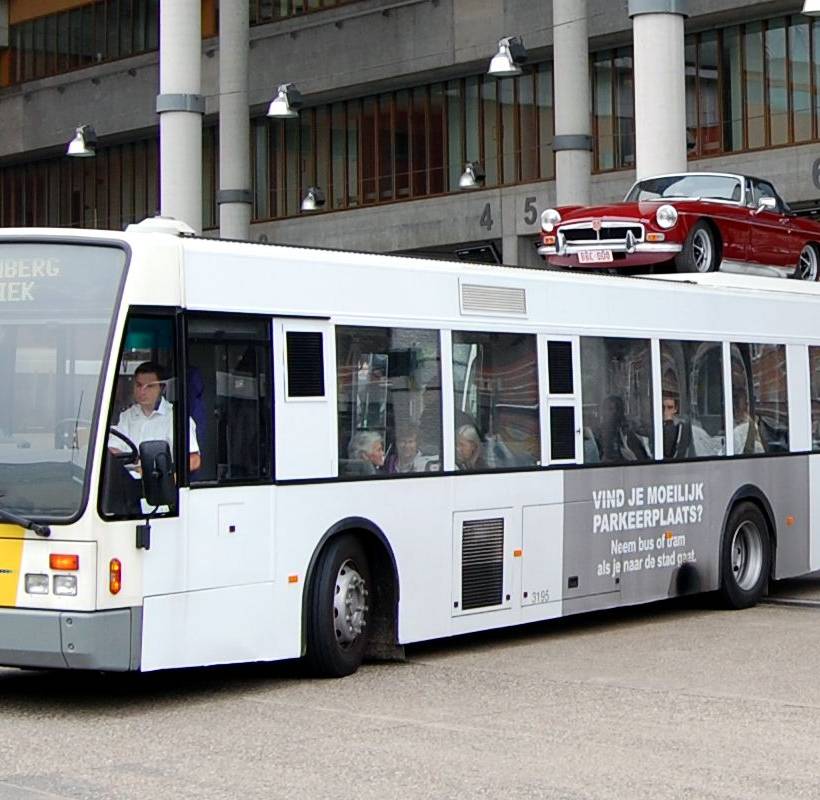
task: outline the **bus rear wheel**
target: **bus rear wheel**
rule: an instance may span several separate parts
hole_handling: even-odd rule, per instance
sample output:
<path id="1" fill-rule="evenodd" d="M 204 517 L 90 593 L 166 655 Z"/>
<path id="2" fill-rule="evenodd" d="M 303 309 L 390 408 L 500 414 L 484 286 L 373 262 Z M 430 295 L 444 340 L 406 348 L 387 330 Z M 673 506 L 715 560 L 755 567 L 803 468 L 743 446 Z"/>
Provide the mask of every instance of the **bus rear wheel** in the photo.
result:
<path id="1" fill-rule="evenodd" d="M 343 677 L 356 671 L 362 662 L 367 643 L 368 603 L 370 580 L 369 564 L 362 545 L 354 535 L 346 534 L 331 540 L 320 555 L 308 596 L 307 635 L 307 663 L 312 673 L 321 677 Z"/>
<path id="2" fill-rule="evenodd" d="M 721 594 L 726 606 L 736 609 L 747 608 L 756 604 L 763 596 L 767 585 L 771 563 L 771 543 L 768 523 L 760 509 L 752 503 L 744 502 L 735 506 L 728 518 L 723 536 L 721 555 Z"/>

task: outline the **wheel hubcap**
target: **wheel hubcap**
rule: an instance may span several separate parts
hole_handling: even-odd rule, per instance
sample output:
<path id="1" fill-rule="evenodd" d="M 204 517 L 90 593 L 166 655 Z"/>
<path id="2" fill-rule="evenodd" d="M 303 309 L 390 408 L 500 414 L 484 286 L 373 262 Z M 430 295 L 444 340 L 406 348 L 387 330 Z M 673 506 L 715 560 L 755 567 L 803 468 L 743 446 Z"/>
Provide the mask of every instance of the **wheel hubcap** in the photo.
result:
<path id="1" fill-rule="evenodd" d="M 798 277 L 803 280 L 813 281 L 817 280 L 818 270 L 818 258 L 815 249 L 810 246 L 806 246 L 801 252 L 799 259 L 797 270 Z"/>
<path id="2" fill-rule="evenodd" d="M 348 646 L 354 642 L 362 632 L 366 625 L 366 613 L 368 609 L 366 602 L 368 592 L 364 581 L 351 560 L 347 560 L 342 565 L 337 575 L 335 586 L 334 607 L 334 625 L 337 642 L 344 647 Z"/>
<path id="3" fill-rule="evenodd" d="M 692 242 L 695 265 L 698 272 L 708 272 L 712 261 L 712 244 L 711 239 L 705 231 L 699 230 L 695 235 Z"/>
<path id="4" fill-rule="evenodd" d="M 763 543 L 761 530 L 754 523 L 746 521 L 738 526 L 733 536 L 731 546 L 731 565 L 736 584 L 745 591 L 749 591 L 758 583 L 763 567 Z"/>

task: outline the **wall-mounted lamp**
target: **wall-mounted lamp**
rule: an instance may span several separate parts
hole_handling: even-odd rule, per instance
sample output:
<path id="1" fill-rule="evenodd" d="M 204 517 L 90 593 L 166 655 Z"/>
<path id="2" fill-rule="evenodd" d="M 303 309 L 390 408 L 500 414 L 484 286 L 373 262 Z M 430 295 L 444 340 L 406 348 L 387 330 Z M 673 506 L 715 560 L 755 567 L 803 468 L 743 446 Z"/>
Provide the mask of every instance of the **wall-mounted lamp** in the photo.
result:
<path id="1" fill-rule="evenodd" d="M 813 16 L 820 16 L 820 0 L 805 0 L 802 13 L 806 15 Z"/>
<path id="2" fill-rule="evenodd" d="M 292 83 L 287 83 L 279 86 L 275 97 L 270 104 L 267 113 L 267 117 L 284 119 L 298 117 L 298 110 L 303 104 L 303 99 L 301 94 Z"/>
<path id="3" fill-rule="evenodd" d="M 76 128 L 75 135 L 73 139 L 68 143 L 66 154 L 72 157 L 92 157 L 96 155 L 97 140 L 97 136 L 94 128 L 87 124 Z"/>
<path id="4" fill-rule="evenodd" d="M 325 198 L 324 194 L 320 188 L 315 186 L 310 186 L 301 203 L 301 211 L 306 212 L 318 211 L 325 203 Z"/>
<path id="5" fill-rule="evenodd" d="M 480 188 L 485 179 L 485 172 L 482 166 L 477 162 L 467 162 L 464 170 L 459 179 L 459 189 L 473 189 Z"/>
<path id="6" fill-rule="evenodd" d="M 519 37 L 504 37 L 499 40 L 497 52 L 492 59 L 488 71 L 489 75 L 497 78 L 518 76 L 522 74 L 521 64 L 525 63 L 527 59 L 527 51 Z"/>

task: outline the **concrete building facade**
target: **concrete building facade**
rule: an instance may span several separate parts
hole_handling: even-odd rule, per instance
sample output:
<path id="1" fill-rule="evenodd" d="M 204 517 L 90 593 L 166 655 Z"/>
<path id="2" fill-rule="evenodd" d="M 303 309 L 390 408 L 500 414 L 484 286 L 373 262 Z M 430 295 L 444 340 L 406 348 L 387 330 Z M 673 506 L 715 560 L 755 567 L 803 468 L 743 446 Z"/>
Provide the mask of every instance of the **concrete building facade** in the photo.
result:
<path id="1" fill-rule="evenodd" d="M 204 231 L 219 235 L 218 195 L 235 202 L 250 188 L 250 237 L 267 241 L 395 252 L 455 253 L 525 264 L 540 264 L 534 248 L 540 210 L 574 194 L 582 199 L 588 169 L 588 200 L 595 203 L 619 199 L 637 176 L 669 164 L 675 169 L 743 172 L 770 178 L 789 202 L 809 206 L 820 204 L 820 22 L 802 15 L 802 0 L 632 0 L 628 2 L 544 0 L 220 0 L 226 12 L 248 5 L 249 187 L 231 184 L 248 180 L 241 164 L 231 163 L 231 181 L 219 185 L 219 153 L 231 150 L 225 132 L 244 128 L 219 125 L 220 67 L 219 9 L 215 0 L 201 4 L 202 187 Z M 118 229 L 159 210 L 159 0 L 7 0 L 0 7 L 0 224 L 10 225 L 67 225 Z M 520 35 L 529 55 L 522 76 L 498 79 L 485 74 L 499 38 Z M 271 120 L 264 115 L 279 83 L 293 82 L 305 98 L 297 120 Z M 96 158 L 68 159 L 64 147 L 80 124 L 92 124 L 99 138 Z M 460 191 L 458 178 L 469 161 L 481 164 L 485 176 L 482 189 Z M 300 200 L 311 185 L 321 188 L 326 203 L 318 213 L 301 213 Z M 585 40 L 588 75 L 579 73 Z M 163 180 L 176 178 L 172 163 Z"/>

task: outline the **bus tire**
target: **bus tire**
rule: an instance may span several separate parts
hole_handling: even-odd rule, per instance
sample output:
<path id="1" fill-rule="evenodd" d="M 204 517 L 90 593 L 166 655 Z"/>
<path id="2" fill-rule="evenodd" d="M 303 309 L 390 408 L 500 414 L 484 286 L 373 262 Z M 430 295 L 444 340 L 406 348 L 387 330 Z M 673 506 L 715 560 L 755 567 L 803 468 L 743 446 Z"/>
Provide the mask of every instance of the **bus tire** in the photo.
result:
<path id="1" fill-rule="evenodd" d="M 721 596 L 726 606 L 735 609 L 747 608 L 756 604 L 763 596 L 766 590 L 771 566 L 771 541 L 768 522 L 758 506 L 750 502 L 742 502 L 735 506 L 729 515 L 723 535 L 721 550 Z"/>
<path id="2" fill-rule="evenodd" d="M 353 534 L 344 534 L 331 540 L 320 554 L 308 595 L 306 661 L 311 672 L 318 677 L 342 677 L 354 673 L 361 664 L 367 643 L 368 603 L 370 572 L 366 555 L 360 541 Z"/>

